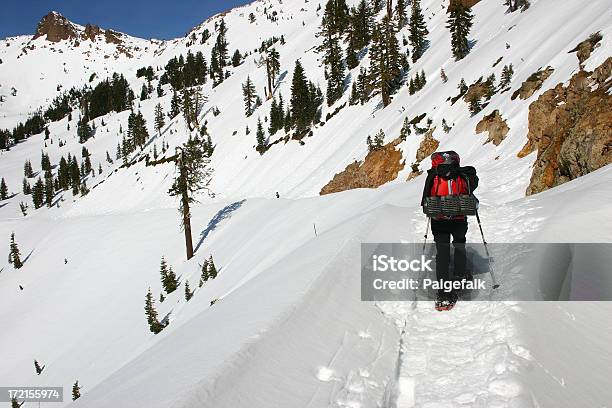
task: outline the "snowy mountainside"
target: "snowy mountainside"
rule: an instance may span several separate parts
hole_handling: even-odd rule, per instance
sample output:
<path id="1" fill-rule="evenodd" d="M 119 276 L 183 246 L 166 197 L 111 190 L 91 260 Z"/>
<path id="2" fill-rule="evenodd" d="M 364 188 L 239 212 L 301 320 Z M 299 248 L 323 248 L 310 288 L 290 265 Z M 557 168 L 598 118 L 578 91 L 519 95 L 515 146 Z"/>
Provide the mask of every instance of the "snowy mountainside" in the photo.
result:
<path id="1" fill-rule="evenodd" d="M 367 155 L 366 137 L 383 129 L 387 143 L 399 136 L 403 121 L 425 113 L 441 150 L 458 150 L 464 163 L 477 167 L 481 180 L 479 191 L 485 232 L 490 242 L 611 242 L 612 223 L 609 214 L 611 171 L 609 166 L 543 193 L 524 198 L 536 152 L 522 159 L 516 156 L 527 140 L 529 105 L 545 91 L 570 79 L 579 69 L 576 53 L 569 51 L 595 31 L 604 37 L 585 64 L 591 71 L 612 55 L 612 29 L 608 1 L 533 0 L 527 11 L 510 13 L 501 1 L 480 1 L 474 6 L 473 47 L 467 58 L 456 62 L 451 55 L 445 0 L 421 0 L 431 44 L 421 59 L 411 65 L 407 79 L 424 70 L 428 84 L 412 96 L 404 84 L 385 108 L 377 95 L 363 105 L 347 105 L 351 83 L 370 62 L 367 53 L 347 76 L 346 93 L 335 105 L 322 104 L 322 123 L 314 126 L 312 137 L 273 144 L 262 156 L 255 149 L 257 120 L 268 124 L 271 101 L 265 99 L 266 73 L 258 48 L 268 38 L 284 36 L 285 44 L 276 43 L 281 67 L 275 94 L 288 102 L 295 60 L 300 60 L 308 78 L 325 90 L 326 81 L 320 54 L 315 52 L 323 10 L 313 0 L 261 0 L 210 18 L 181 38 L 164 42 L 119 35 L 128 55 L 103 37 L 52 42 L 44 37 L 14 36 L 0 42 L 0 128 L 10 128 L 50 102 L 61 88 L 97 84 L 116 72 L 123 74 L 136 94 L 146 82 L 135 73 L 145 66 L 162 67 L 173 57 L 200 50 L 209 59 L 220 19 L 227 23 L 229 50 L 248 54 L 225 81 L 213 88 L 210 81 L 201 87 L 207 99 L 198 119 L 206 125 L 216 149 L 211 158 L 213 199 L 203 193 L 192 209 L 196 257 L 186 262 L 176 200 L 167 194 L 176 172 L 173 162 L 147 166 L 145 156 L 167 144 L 166 158 L 190 135 L 182 115 L 167 119 L 160 135 L 154 129 L 154 108 L 159 103 L 170 112 L 172 89 L 164 84 L 165 95 L 135 102 L 135 110 L 143 112 L 150 137 L 142 151 L 135 152 L 125 167 L 114 153 L 127 127 L 129 110 L 95 118 L 96 136 L 81 145 L 76 134 L 76 106 L 71 116 L 49 124 L 50 140 L 42 132 L 0 153 L 0 174 L 15 195 L 0 203 L 0 237 L 15 234 L 26 262 L 21 270 L 0 262 L 0 325 L 9 329 L 0 336 L 0 384 L 63 385 L 67 393 L 78 378 L 83 396 L 70 407 L 258 407 L 281 406 L 384 407 L 497 406 L 501 407 L 604 406 L 612 397 L 603 382 L 610 376 L 610 332 L 601 330 L 609 321 L 610 308 L 562 304 L 459 303 L 454 314 L 442 317 L 431 312 L 431 304 L 372 304 L 359 301 L 359 242 L 413 242 L 421 239 L 426 224 L 419 205 L 423 176 L 406 182 L 424 135 L 412 134 L 397 146 L 406 164 L 395 179 L 380 187 L 319 196 L 320 189 L 336 174 Z M 58 194 L 51 208 L 32 209 L 31 198 L 21 193 L 24 162 L 29 159 L 39 175 L 41 150 L 48 154 L 53 165 L 69 153 L 80 158 L 83 145 L 89 150 L 96 175 L 87 176 L 88 195 L 74 197 L 69 190 Z M 472 117 L 463 99 L 451 104 L 461 78 L 469 85 L 511 63 L 515 68 L 510 91 L 494 95 L 486 108 Z M 500 145 L 484 144 L 488 135 L 473 132 L 477 123 L 497 108 L 511 129 Z M 169 316 L 170 325 L 157 335 L 150 334 L 143 311 L 144 295 L 151 287 L 160 317 Z M 528 100 L 511 100 L 511 94 L 535 72 L 550 65 L 555 71 Z M 160 303 L 159 261 L 163 255 L 179 276 L 181 287 Z M 263 104 L 246 118 L 241 86 L 250 77 Z M 198 288 L 200 265 L 211 254 L 220 268 L 219 277 Z M 560 363 L 542 344 L 561 342 L 567 361 Z M 601 371 L 586 393 L 583 380 L 593 365 Z M 452 364 L 456 385 L 447 383 L 444 364 Z M 188 303 L 183 295 L 186 280 L 196 293 Z M 47 365 L 41 376 L 34 373 L 34 358 Z M 477 227 L 471 222 L 469 241 L 480 241 Z M 26 217 L 21 214 L 20 201 L 31 205 Z M 0 259 L 7 259 L 8 245 L 0 247 Z M 545 331 L 537 326 L 538 319 L 548 319 Z M 449 82 L 440 79 L 440 67 L 444 68 Z M 205 29 L 213 36 L 201 44 Z M 87 28 L 70 22 L 80 34 Z M 442 119 L 453 127 L 444 133 Z M 346 103 L 330 120 L 325 117 Z M 269 142 L 285 137 L 281 130 Z M 416 163 L 424 171 L 429 162 Z M 456 339 L 449 348 L 444 339 Z"/>

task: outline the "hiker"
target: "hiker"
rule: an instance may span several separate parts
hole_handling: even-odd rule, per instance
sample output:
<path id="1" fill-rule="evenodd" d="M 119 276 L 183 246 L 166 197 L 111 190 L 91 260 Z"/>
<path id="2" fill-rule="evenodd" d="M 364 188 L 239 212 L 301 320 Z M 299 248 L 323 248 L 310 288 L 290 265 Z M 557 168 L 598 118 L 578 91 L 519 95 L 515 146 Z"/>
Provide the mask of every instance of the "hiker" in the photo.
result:
<path id="1" fill-rule="evenodd" d="M 436 215 L 431 217 L 431 227 L 436 247 L 436 279 L 443 282 L 449 280 L 462 280 L 470 277 L 466 275 L 466 253 L 465 246 L 468 227 L 466 215 Z M 471 195 L 478 185 L 478 179 L 475 168 L 470 166 L 460 167 L 460 159 L 458 154 L 452 150 L 443 152 L 437 152 L 431 155 L 432 167 L 428 172 L 423 192 L 421 204 L 427 214 L 426 197 L 441 197 L 451 195 Z M 436 310 L 450 310 L 459 298 L 455 291 L 446 292 L 438 289 L 436 304 Z M 450 253 L 450 243 L 451 235 L 453 240 L 454 254 L 454 272 L 452 278 L 449 273 Z"/>

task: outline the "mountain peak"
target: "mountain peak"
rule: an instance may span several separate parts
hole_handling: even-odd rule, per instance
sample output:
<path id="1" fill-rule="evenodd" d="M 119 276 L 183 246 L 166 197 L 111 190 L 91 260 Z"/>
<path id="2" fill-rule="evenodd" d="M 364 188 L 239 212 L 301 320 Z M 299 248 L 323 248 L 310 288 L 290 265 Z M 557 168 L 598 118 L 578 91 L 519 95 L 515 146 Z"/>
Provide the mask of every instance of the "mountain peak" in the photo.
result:
<path id="1" fill-rule="evenodd" d="M 34 38 L 35 39 L 46 35 L 47 40 L 53 42 L 58 42 L 60 41 L 78 37 L 78 33 L 74 24 L 69 21 L 66 17 L 55 11 L 51 11 L 41 19 L 37 26 Z"/>
<path id="2" fill-rule="evenodd" d="M 94 24 L 88 24 L 84 27 L 73 23 L 57 11 L 51 11 L 41 19 L 37 26 L 34 39 L 45 36 L 48 41 L 53 42 L 59 42 L 65 40 L 77 40 L 76 43 L 78 45 L 79 40 L 88 40 L 95 41 L 98 36 L 102 35 L 107 43 L 122 44 L 121 38 L 122 34 L 109 29 L 105 30 Z"/>

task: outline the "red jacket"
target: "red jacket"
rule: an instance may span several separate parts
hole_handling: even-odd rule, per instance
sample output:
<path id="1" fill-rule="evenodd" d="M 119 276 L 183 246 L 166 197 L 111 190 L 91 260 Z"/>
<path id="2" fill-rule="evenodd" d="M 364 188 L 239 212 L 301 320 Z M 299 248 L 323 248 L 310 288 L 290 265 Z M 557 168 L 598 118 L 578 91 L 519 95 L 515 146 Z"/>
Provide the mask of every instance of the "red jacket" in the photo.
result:
<path id="1" fill-rule="evenodd" d="M 435 176 L 434 178 L 432 187 L 430 191 L 429 196 L 443 196 L 450 195 L 469 194 L 468 186 L 465 180 L 461 177 L 457 177 L 456 179 L 450 180 L 451 189 L 450 193 L 448 188 L 449 184 L 448 181 L 443 178 L 439 176 Z"/>

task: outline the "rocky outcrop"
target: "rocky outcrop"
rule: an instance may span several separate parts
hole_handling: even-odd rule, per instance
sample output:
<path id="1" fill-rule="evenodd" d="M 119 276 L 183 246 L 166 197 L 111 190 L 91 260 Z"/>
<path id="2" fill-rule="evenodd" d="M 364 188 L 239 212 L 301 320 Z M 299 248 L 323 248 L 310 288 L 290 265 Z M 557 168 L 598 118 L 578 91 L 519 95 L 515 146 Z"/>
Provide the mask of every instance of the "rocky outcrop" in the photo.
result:
<path id="1" fill-rule="evenodd" d="M 122 44 L 121 36 L 122 34 L 109 29 L 104 32 L 105 39 L 107 43 L 118 44 L 116 45 Z"/>
<path id="2" fill-rule="evenodd" d="M 75 40 L 75 46 L 84 40 L 95 41 L 99 37 L 103 36 L 106 42 L 118 45 L 122 45 L 121 34 L 111 30 L 105 30 L 96 25 L 88 24 L 82 29 L 57 12 L 52 12 L 42 18 L 37 27 L 34 39 L 45 36 L 48 41 L 53 42 L 57 42 L 65 40 Z"/>
<path id="3" fill-rule="evenodd" d="M 514 100 L 518 97 L 523 100 L 525 100 L 532 96 L 535 92 L 541 88 L 545 80 L 555 71 L 550 66 L 543 70 L 540 70 L 534 73 L 522 84 L 520 88 L 515 91 L 510 99 Z"/>
<path id="4" fill-rule="evenodd" d="M 490 142 L 497 146 L 502 142 L 510 130 L 506 122 L 502 117 L 499 110 L 494 110 L 491 114 L 484 116 L 482 120 L 477 125 L 475 130 L 477 134 L 484 132 L 488 132 L 488 139 L 483 143 L 486 144 Z"/>
<path id="5" fill-rule="evenodd" d="M 599 46 L 599 44 L 603 37 L 600 32 L 597 32 L 592 34 L 585 40 L 579 43 L 575 48 L 570 51 L 569 53 L 576 52 L 580 67 L 583 69 L 583 65 L 585 61 L 589 58 L 594 49 Z"/>
<path id="6" fill-rule="evenodd" d="M 467 91 L 463 97 L 464 101 L 469 104 L 471 101 L 478 100 L 484 97 L 487 89 L 486 85 L 483 81 L 482 76 L 474 83 L 469 86 Z"/>
<path id="7" fill-rule="evenodd" d="M 78 32 L 75 26 L 70 21 L 60 14 L 56 12 L 51 12 L 42 18 L 38 24 L 35 32 L 34 39 L 45 36 L 48 41 L 53 42 L 58 42 L 63 40 L 74 39 L 78 38 Z"/>
<path id="8" fill-rule="evenodd" d="M 437 128 L 433 127 L 426 132 L 424 138 L 421 142 L 418 149 L 415 157 L 416 161 L 411 165 L 411 171 L 408 176 L 406 181 L 409 181 L 417 177 L 423 173 L 419 168 L 419 165 L 421 161 L 429 157 L 438 149 L 439 145 L 439 141 L 433 137 L 433 132 Z"/>
<path id="9" fill-rule="evenodd" d="M 471 8 L 476 4 L 480 2 L 482 0 L 451 0 L 450 2 L 449 0 L 449 5 L 447 8 L 447 13 L 453 5 L 457 3 L 459 3 L 466 7 Z"/>
<path id="10" fill-rule="evenodd" d="M 612 163 L 612 96 L 610 90 L 612 83 L 612 56 L 593 72 L 580 71 L 571 78 L 567 86 L 560 84 L 542 94 L 529 108 L 529 123 L 528 142 L 517 155 L 523 157 L 537 150 L 537 156 L 527 194 L 537 193 L 584 175 Z"/>
<path id="11" fill-rule="evenodd" d="M 87 24 L 83 33 L 84 40 L 85 39 L 87 39 L 91 41 L 95 41 L 96 37 L 101 34 L 104 30 L 101 30 L 99 26 L 95 25 Z"/>
<path id="12" fill-rule="evenodd" d="M 423 159 L 427 158 L 436 151 L 439 146 L 440 142 L 432 136 L 436 128 L 434 127 L 426 131 L 424 138 L 421 142 L 416 154 L 416 160 L 419 164 Z"/>
<path id="13" fill-rule="evenodd" d="M 336 174 L 331 181 L 324 186 L 320 191 L 320 195 L 328 194 L 358 188 L 375 188 L 395 179 L 400 171 L 404 168 L 405 163 L 402 159 L 402 152 L 395 147 L 402 141 L 398 138 L 378 149 L 370 151 L 362 162 L 356 161 L 350 164 L 341 172 Z"/>

